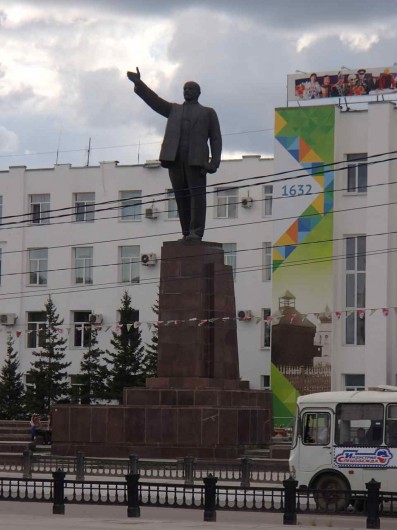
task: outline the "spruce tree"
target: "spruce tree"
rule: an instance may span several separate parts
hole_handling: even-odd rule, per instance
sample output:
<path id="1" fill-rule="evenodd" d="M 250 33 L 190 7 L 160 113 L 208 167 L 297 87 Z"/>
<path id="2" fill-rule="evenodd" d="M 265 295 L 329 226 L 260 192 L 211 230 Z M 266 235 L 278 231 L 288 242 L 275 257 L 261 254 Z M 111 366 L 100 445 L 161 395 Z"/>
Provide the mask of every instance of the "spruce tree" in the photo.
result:
<path id="1" fill-rule="evenodd" d="M 19 371 L 19 366 L 18 353 L 14 349 L 14 340 L 10 331 L 7 336 L 7 354 L 4 363 L 0 371 L 0 419 L 12 420 L 24 418 L 25 414 L 24 400 L 25 394 L 23 380 L 23 375 Z"/>
<path id="2" fill-rule="evenodd" d="M 152 333 L 151 342 L 145 344 L 146 348 L 145 349 L 144 367 L 145 377 L 157 377 L 157 368 L 158 346 L 158 325 L 153 323 L 152 328 Z M 155 302 L 152 307 L 152 311 L 157 315 L 159 314 L 159 305 L 158 294 Z"/>
<path id="3" fill-rule="evenodd" d="M 98 327 L 91 325 L 88 350 L 84 354 L 80 365 L 81 371 L 79 379 L 81 384 L 80 391 L 81 404 L 90 404 L 100 399 L 104 399 L 106 396 L 106 392 L 105 383 L 107 371 L 105 366 L 101 363 L 104 352 L 99 348 L 98 341 Z"/>
<path id="4" fill-rule="evenodd" d="M 122 403 L 124 387 L 135 387 L 144 385 L 143 363 L 144 353 L 144 348 L 142 344 L 141 332 L 139 328 L 135 328 L 133 323 L 137 321 L 137 311 L 131 306 L 131 298 L 126 290 L 121 299 L 119 327 L 119 332 L 112 332 L 113 337 L 110 342 L 113 347 L 113 351 L 107 351 L 108 375 L 108 395 L 110 399 L 115 399 Z"/>
<path id="5" fill-rule="evenodd" d="M 45 305 L 46 321 L 43 325 L 44 327 L 41 332 L 41 351 L 33 351 L 32 355 L 37 359 L 31 362 L 32 367 L 29 372 L 32 380 L 32 387 L 29 387 L 27 394 L 30 407 L 40 414 L 48 414 L 51 406 L 59 400 L 64 398 L 69 395 L 70 389 L 67 379 L 67 374 L 66 369 L 72 364 L 69 362 L 65 362 L 66 339 L 62 337 L 59 327 L 63 324 L 63 320 L 60 320 L 55 306 L 50 295 Z"/>

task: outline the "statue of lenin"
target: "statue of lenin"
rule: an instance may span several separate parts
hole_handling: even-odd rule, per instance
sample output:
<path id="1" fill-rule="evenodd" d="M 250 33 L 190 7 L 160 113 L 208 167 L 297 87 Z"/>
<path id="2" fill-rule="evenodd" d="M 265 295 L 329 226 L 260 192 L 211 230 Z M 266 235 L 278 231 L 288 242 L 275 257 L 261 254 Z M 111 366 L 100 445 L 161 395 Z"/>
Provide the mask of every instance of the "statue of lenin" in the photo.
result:
<path id="1" fill-rule="evenodd" d="M 220 164 L 222 145 L 222 138 L 218 118 L 214 109 L 203 106 L 197 102 L 201 92 L 200 87 L 196 82 L 190 81 L 186 82 L 183 88 L 184 104 L 171 103 L 161 98 L 144 83 L 137 68 L 136 72 L 127 72 L 127 78 L 135 84 L 134 92 L 140 97 L 155 111 L 168 119 L 164 137 L 159 157 L 162 166 L 168 169 L 177 204 L 178 211 L 183 237 L 182 241 L 200 241 L 204 235 L 206 211 L 206 174 L 216 172 Z"/>

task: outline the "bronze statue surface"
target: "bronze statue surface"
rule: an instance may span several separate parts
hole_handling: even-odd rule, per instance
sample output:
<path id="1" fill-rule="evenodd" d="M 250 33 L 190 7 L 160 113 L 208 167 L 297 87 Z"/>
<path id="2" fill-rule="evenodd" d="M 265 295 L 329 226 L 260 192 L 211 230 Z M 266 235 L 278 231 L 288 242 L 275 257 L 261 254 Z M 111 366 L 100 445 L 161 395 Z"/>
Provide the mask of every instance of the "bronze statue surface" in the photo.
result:
<path id="1" fill-rule="evenodd" d="M 162 166 L 168 168 L 170 178 L 174 192 L 184 241 L 201 241 L 205 228 L 206 206 L 206 173 L 215 173 L 220 164 L 222 145 L 222 140 L 218 117 L 214 109 L 202 106 L 198 101 L 201 91 L 200 86 L 194 81 L 187 81 L 183 86 L 184 103 L 180 104 L 169 102 L 161 98 L 143 82 L 138 67 L 136 72 L 127 72 L 127 78 L 135 84 L 134 91 L 148 105 L 156 112 L 167 118 L 167 123 L 159 158 Z"/>

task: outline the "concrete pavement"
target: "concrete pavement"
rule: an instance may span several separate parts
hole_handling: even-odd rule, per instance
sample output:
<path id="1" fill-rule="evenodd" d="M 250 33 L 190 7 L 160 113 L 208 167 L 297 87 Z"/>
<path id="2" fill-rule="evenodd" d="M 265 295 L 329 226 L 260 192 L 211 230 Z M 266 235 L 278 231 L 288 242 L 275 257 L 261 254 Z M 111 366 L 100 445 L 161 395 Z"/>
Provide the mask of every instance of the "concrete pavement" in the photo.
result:
<path id="1" fill-rule="evenodd" d="M 217 512 L 217 522 L 211 523 L 203 522 L 203 510 L 194 510 L 141 507 L 141 518 L 127 518 L 127 507 L 66 505 L 65 515 L 52 515 L 52 503 L 16 502 L 0 501 L 0 530 L 7 530 L 70 530 L 124 530 L 128 528 L 147 530 L 192 530 L 201 528 L 223 530 L 282 530 L 290 527 L 282 525 L 282 514 L 263 513 Z M 366 529 L 366 518 L 349 516 L 298 516 L 299 530 L 313 530 L 313 526 L 320 530 L 328 530 L 332 528 L 343 530 Z M 397 520 L 383 518 L 381 522 L 381 529 L 390 530 L 395 529 Z"/>

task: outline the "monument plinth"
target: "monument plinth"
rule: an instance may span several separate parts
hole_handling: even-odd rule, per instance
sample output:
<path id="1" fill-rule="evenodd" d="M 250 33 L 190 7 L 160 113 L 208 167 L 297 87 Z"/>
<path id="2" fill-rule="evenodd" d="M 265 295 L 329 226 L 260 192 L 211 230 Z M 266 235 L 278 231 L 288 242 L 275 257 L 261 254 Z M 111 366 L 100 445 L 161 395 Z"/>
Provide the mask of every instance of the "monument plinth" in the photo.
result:
<path id="1" fill-rule="evenodd" d="M 189 455 L 204 458 L 234 458 L 246 448 L 260 446 L 269 442 L 271 434 L 271 395 L 270 391 L 250 390 L 248 382 L 240 380 L 239 369 L 233 273 L 232 268 L 224 264 L 224 254 L 220 244 L 203 242 L 186 243 L 180 242 L 165 242 L 162 248 L 159 303 L 159 330 L 158 377 L 147 379 L 145 388 L 125 388 L 122 406 L 58 406 L 53 415 L 53 451 L 59 454 L 73 454 L 79 450 L 88 455 L 103 456 L 128 456 L 131 452 L 143 457 L 171 458 Z"/>

